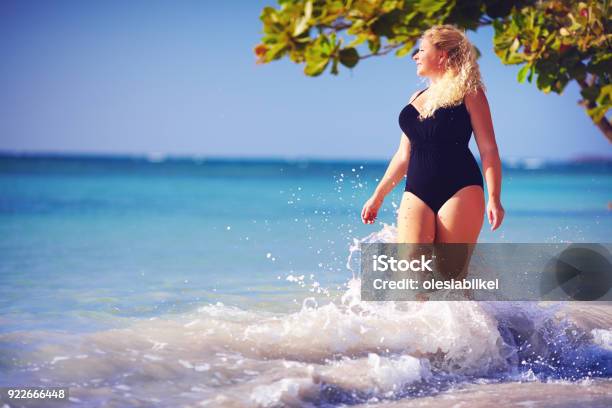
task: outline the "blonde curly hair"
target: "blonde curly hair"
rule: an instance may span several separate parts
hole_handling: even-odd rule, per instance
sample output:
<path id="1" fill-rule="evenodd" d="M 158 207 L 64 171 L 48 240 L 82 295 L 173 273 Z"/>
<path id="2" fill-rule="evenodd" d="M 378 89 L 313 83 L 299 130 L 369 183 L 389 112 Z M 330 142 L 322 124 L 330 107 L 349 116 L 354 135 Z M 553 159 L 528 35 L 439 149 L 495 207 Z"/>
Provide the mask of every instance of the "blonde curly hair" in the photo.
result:
<path id="1" fill-rule="evenodd" d="M 438 108 L 445 107 L 450 107 L 460 104 L 466 94 L 475 92 L 480 88 L 485 89 L 477 61 L 477 53 L 475 48 L 463 31 L 452 25 L 447 24 L 433 26 L 424 32 L 421 39 L 427 38 L 432 45 L 439 51 L 446 51 L 448 56 L 445 63 L 445 72 L 440 79 L 433 84 L 430 80 L 428 97 L 419 116 L 421 120 L 433 115 Z"/>

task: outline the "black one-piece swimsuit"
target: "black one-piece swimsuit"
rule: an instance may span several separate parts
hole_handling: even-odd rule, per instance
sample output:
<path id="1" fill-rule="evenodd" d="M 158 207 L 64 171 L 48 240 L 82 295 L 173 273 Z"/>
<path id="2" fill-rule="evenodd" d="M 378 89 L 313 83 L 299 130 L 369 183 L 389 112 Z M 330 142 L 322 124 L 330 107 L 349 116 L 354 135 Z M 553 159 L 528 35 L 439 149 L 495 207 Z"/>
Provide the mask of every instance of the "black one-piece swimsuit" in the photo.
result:
<path id="1" fill-rule="evenodd" d="M 478 165 L 468 146 L 473 130 L 471 125 L 470 116 L 464 102 L 456 106 L 439 108 L 435 111 L 433 116 L 427 118 L 422 121 L 418 119 L 419 113 L 412 103 L 403 108 L 399 116 L 399 126 L 410 141 L 410 157 L 405 190 L 413 193 L 423 201 L 437 214 L 443 204 L 462 188 L 471 185 L 483 186 L 482 174 Z M 415 101 L 419 97 L 424 90 L 417 95 Z"/>

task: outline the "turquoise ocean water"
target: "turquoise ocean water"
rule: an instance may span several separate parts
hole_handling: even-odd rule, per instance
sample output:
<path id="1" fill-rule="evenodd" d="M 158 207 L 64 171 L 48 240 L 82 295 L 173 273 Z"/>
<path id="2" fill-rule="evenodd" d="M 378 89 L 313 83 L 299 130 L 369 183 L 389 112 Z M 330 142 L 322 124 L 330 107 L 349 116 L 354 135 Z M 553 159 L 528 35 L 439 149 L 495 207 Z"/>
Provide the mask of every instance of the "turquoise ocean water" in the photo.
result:
<path id="1" fill-rule="evenodd" d="M 487 385 L 487 381 L 508 384 L 566 381 L 564 389 L 580 385 L 595 407 L 610 390 L 612 338 L 610 309 L 597 310 L 599 314 L 576 324 L 589 339 L 572 361 L 556 361 L 560 352 L 544 340 L 539 358 L 521 355 L 521 346 L 508 340 L 507 317 L 514 314 L 509 305 L 414 306 L 369 310 L 369 317 L 354 313 L 353 306 L 368 308 L 355 300 L 348 260 L 353 244 L 369 236 L 385 237 L 394 221 L 403 186 L 387 196 L 376 225 L 363 225 L 359 218 L 361 208 L 385 170 L 386 163 L 376 162 L 192 159 L 67 156 L 0 156 L 0 385 L 70 384 L 74 405 L 165 406 L 178 403 L 241 406 L 374 404 L 429 398 L 435 407 L 442 395 L 458 395 L 463 388 Z M 490 232 L 486 221 L 480 242 L 609 242 L 612 229 L 612 163 L 531 163 L 504 167 L 502 201 L 507 215 L 501 230 Z M 519 310 L 531 327 L 547 327 L 557 342 L 578 351 L 575 341 L 566 337 L 566 323 L 550 329 L 551 313 L 526 304 Z M 427 341 L 433 329 L 422 326 L 422 321 L 436 321 L 445 330 Z M 365 369 L 361 381 L 343 377 L 353 369 Z M 452 357 L 435 357 L 428 343 Z"/>

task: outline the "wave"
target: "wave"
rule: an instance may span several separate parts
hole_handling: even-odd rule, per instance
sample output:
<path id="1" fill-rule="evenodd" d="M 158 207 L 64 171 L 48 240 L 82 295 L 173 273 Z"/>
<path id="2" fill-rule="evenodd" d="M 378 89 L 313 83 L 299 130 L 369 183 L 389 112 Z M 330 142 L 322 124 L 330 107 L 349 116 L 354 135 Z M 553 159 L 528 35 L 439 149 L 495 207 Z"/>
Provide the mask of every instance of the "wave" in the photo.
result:
<path id="1" fill-rule="evenodd" d="M 122 328 L 77 335 L 57 332 L 15 332 L 0 335 L 0 366 L 5 374 L 2 385 L 69 386 L 72 402 L 89 406 L 105 405 L 156 406 L 321 406 L 342 404 L 381 403 L 409 398 L 433 398 L 451 390 L 485 384 L 508 384 L 517 382 L 583 384 L 586 396 L 591 381 L 608 380 L 612 375 L 612 310 L 609 304 L 508 302 L 363 302 L 360 298 L 360 279 L 353 275 L 341 296 L 318 299 L 307 297 L 298 312 L 284 313 L 243 309 L 222 303 L 208 304 L 188 313 L 137 320 Z M 387 227 L 353 244 L 347 265 L 350 269 L 354 267 L 359 242 L 392 242 L 394 228 Z"/>

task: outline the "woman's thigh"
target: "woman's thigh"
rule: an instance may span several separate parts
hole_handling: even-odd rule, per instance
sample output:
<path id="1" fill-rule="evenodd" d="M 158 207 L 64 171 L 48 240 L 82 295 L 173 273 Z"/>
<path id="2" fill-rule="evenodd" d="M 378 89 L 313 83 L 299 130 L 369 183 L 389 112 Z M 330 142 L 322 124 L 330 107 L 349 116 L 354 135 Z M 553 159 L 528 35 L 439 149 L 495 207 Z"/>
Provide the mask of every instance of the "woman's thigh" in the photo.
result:
<path id="1" fill-rule="evenodd" d="M 436 223 L 435 242 L 444 243 L 476 243 L 483 224 L 485 208 L 484 193 L 482 187 L 475 185 L 471 185 L 461 189 L 452 196 L 440 209 L 436 217 Z"/>
<path id="2" fill-rule="evenodd" d="M 404 192 L 398 214 L 398 218 L 397 222 L 398 230 L 397 243 L 433 243 L 436 231 L 435 220 L 435 215 L 431 209 L 419 198 L 411 192 Z"/>

